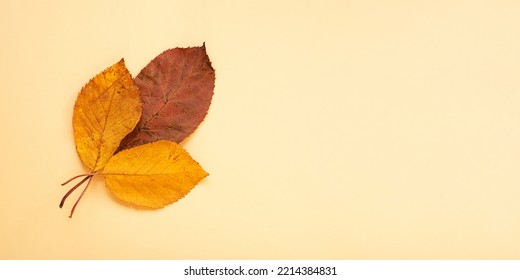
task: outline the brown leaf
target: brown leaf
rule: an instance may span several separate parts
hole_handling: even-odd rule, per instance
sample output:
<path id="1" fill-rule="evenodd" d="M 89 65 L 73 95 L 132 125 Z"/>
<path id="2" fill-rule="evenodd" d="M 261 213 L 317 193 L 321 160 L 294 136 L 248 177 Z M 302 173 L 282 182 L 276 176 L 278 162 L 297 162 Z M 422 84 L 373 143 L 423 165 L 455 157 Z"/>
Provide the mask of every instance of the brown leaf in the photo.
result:
<path id="1" fill-rule="evenodd" d="M 200 47 L 180 48 L 171 49 L 164 52 L 151 61 L 135 78 L 135 82 L 140 89 L 142 102 L 142 116 L 136 127 L 121 143 L 120 150 L 129 148 L 159 140 L 167 140 L 179 143 L 193 132 L 203 120 L 206 115 L 212 99 L 215 78 L 215 74 L 204 45 Z"/>

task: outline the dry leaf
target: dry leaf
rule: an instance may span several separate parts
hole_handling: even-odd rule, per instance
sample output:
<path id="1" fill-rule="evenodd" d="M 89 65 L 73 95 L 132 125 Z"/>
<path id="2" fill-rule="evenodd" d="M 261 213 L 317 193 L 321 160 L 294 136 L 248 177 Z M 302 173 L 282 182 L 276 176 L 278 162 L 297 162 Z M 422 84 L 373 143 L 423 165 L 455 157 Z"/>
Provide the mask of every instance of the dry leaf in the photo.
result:
<path id="1" fill-rule="evenodd" d="M 86 186 L 72 208 L 70 217 L 90 184 L 92 177 L 103 174 L 106 178 L 106 185 L 117 198 L 134 205 L 152 208 L 161 208 L 182 198 L 201 180 L 208 175 L 188 153 L 172 140 L 179 142 L 193 132 L 205 116 L 212 99 L 215 76 L 204 46 L 195 48 L 168 50 L 153 60 L 139 75 L 136 80 L 145 93 L 141 100 L 139 89 L 132 79 L 122 60 L 96 76 L 80 91 L 73 111 L 73 128 L 77 151 L 83 163 L 90 169 L 90 173 L 75 176 L 61 185 L 64 185 L 78 178 L 83 178 L 65 194 L 60 203 L 60 209 L 69 195 L 87 181 Z"/>
<path id="2" fill-rule="evenodd" d="M 158 141 L 122 151 L 112 157 L 105 166 L 101 174 L 106 175 L 106 185 L 111 192 L 118 198 L 131 204 L 152 208 L 161 208 L 178 200 L 186 195 L 197 183 L 208 175 L 200 166 L 184 149 L 174 142 L 166 141 Z"/>
<path id="3" fill-rule="evenodd" d="M 167 140 L 179 143 L 193 132 L 203 120 L 206 115 L 212 99 L 215 79 L 215 74 L 204 45 L 199 47 L 169 49 L 152 60 L 138 75 L 135 81 L 141 92 L 143 110 L 141 119 L 134 130 L 122 141 L 120 150 L 159 140 Z"/>
<path id="4" fill-rule="evenodd" d="M 123 58 L 120 61 L 97 75 L 82 88 L 75 103 L 73 115 L 73 128 L 77 151 L 82 162 L 93 172 L 102 169 L 119 146 L 121 141 L 129 132 L 133 130 L 141 115 L 141 104 L 139 91 L 126 67 Z"/>

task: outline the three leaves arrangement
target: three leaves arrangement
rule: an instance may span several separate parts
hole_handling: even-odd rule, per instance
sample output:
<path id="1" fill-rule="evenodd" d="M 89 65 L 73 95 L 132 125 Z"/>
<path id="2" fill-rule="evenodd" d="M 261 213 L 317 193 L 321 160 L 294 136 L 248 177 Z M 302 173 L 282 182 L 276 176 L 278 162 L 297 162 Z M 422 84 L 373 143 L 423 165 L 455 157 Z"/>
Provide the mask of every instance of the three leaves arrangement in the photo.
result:
<path id="1" fill-rule="evenodd" d="M 214 88 L 215 74 L 204 45 L 197 47 L 169 49 L 155 58 L 133 79 L 125 64 L 123 59 L 95 76 L 79 92 L 73 111 L 73 130 L 77 153 L 85 166 L 89 168 L 90 173 L 75 176 L 61 185 L 67 184 L 77 179 L 83 178 L 66 193 L 60 203 L 60 209 L 69 195 L 86 182 L 87 184 L 72 208 L 69 218 L 73 215 L 75 208 L 88 188 L 94 175 L 104 175 L 106 186 L 115 197 L 134 206 L 149 208 L 161 208 L 182 198 L 209 174 L 178 144 L 192 133 L 204 119 L 210 106 Z"/>

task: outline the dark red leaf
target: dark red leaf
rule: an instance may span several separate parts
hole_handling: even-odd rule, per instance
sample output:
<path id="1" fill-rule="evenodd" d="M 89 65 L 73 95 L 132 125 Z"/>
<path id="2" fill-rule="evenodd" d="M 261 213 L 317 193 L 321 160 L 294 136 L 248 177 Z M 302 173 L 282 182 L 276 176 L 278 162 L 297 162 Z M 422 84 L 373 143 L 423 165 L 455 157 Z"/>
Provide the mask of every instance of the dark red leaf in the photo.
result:
<path id="1" fill-rule="evenodd" d="M 135 78 L 135 84 L 140 88 L 142 104 L 142 115 L 140 121 L 132 132 L 125 137 L 121 143 L 119 150 L 131 148 L 140 145 L 160 140 L 167 140 L 179 143 L 193 132 L 203 120 L 209 108 L 213 94 L 215 78 L 215 74 L 204 45 L 200 47 L 180 48 L 171 49 L 164 52 L 151 61 Z"/>

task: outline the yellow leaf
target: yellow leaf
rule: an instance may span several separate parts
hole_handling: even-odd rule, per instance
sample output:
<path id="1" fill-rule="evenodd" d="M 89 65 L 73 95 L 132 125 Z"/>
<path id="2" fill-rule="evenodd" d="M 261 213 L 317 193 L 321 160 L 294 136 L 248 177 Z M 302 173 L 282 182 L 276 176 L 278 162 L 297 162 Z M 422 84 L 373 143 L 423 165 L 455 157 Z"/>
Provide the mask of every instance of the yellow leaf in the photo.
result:
<path id="1" fill-rule="evenodd" d="M 119 146 L 122 139 L 133 130 L 140 118 L 142 110 L 139 91 L 124 63 L 123 58 L 120 61 L 97 75 L 84 86 L 78 95 L 74 108 L 73 119 L 74 136 L 78 154 L 83 163 L 94 172 L 102 169 Z"/>
<path id="2" fill-rule="evenodd" d="M 131 204 L 152 208 L 161 208 L 178 200 L 186 195 L 200 181 L 208 175 L 194 159 L 179 145 L 170 141 L 161 140 L 122 151 L 112 157 L 105 166 L 101 174 L 106 175 L 106 186 L 116 197 Z"/>

